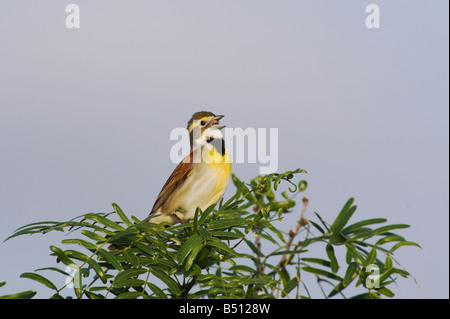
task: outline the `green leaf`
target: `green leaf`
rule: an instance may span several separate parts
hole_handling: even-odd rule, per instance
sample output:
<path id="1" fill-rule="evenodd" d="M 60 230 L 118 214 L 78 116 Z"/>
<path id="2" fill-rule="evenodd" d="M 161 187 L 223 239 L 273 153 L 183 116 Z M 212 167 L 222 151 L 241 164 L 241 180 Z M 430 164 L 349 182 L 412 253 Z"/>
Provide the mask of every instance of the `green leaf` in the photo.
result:
<path id="1" fill-rule="evenodd" d="M 30 299 L 35 296 L 37 292 L 36 291 L 28 290 L 29 291 L 25 291 L 17 293 L 6 295 L 0 296 L 0 299 Z"/>
<path id="2" fill-rule="evenodd" d="M 394 225 L 389 225 L 378 228 L 372 231 L 370 237 L 384 234 L 385 233 L 389 232 L 392 230 L 401 229 L 410 227 L 409 225 L 403 224 L 392 224 Z"/>
<path id="3" fill-rule="evenodd" d="M 133 224 L 128 218 L 122 210 L 117 204 L 113 203 L 112 205 L 114 210 L 119 217 L 126 226 L 132 226 Z"/>
<path id="4" fill-rule="evenodd" d="M 421 248 L 421 246 L 414 242 L 410 241 L 402 241 L 404 242 L 400 242 L 395 245 L 389 250 L 389 254 L 392 254 L 394 251 L 403 246 L 415 246 Z"/>
<path id="5" fill-rule="evenodd" d="M 120 263 L 113 254 L 109 252 L 104 249 L 100 249 L 98 252 L 99 255 L 104 258 L 107 262 L 111 264 L 112 267 L 118 270 L 122 271 L 123 269 L 123 268 Z"/>
<path id="6" fill-rule="evenodd" d="M 355 262 L 351 262 L 348 267 L 345 274 L 342 282 L 343 286 L 348 286 L 353 280 L 356 276 L 358 268 L 358 266 Z"/>
<path id="7" fill-rule="evenodd" d="M 21 278 L 26 278 L 37 281 L 38 282 L 56 291 L 57 290 L 58 290 L 56 286 L 48 279 L 38 274 L 29 272 L 25 272 L 20 275 Z"/>
<path id="8" fill-rule="evenodd" d="M 229 268 L 229 269 L 233 271 L 241 273 L 242 272 L 247 272 L 251 274 L 257 273 L 257 270 L 251 267 L 243 265 L 236 265 Z"/>
<path id="9" fill-rule="evenodd" d="M 134 267 L 139 267 L 140 264 L 138 259 L 135 254 L 134 254 L 127 249 L 123 251 L 123 254 L 126 260 Z"/>
<path id="10" fill-rule="evenodd" d="M 368 294 L 369 298 L 372 299 L 382 299 L 379 295 L 372 291 L 369 291 Z"/>
<path id="11" fill-rule="evenodd" d="M 384 295 L 388 297 L 394 297 L 395 294 L 390 290 L 386 287 L 383 287 L 379 288 L 374 289 L 379 293 Z"/>
<path id="12" fill-rule="evenodd" d="M 174 294 L 178 296 L 181 294 L 181 291 L 176 281 L 169 276 L 161 270 L 160 270 L 156 268 L 152 268 L 151 272 L 158 278 L 166 284 L 170 291 Z"/>
<path id="13" fill-rule="evenodd" d="M 50 249 L 57 255 L 58 259 L 66 265 L 69 266 L 74 267 L 78 267 L 75 262 L 74 262 L 59 248 L 55 246 L 50 246 Z"/>
<path id="14" fill-rule="evenodd" d="M 320 269 L 312 267 L 306 266 L 305 267 L 301 267 L 302 270 L 315 274 L 319 276 L 323 276 L 334 280 L 342 281 L 342 278 L 332 273 L 325 270 Z"/>
<path id="15" fill-rule="evenodd" d="M 376 246 L 374 246 L 371 250 L 369 254 L 367 256 L 365 264 L 368 265 L 373 264 L 376 260 L 377 253 Z"/>
<path id="16" fill-rule="evenodd" d="M 142 296 L 142 293 L 135 291 L 128 291 L 123 293 L 122 293 L 115 297 L 114 299 L 137 299 L 137 298 Z"/>
<path id="17" fill-rule="evenodd" d="M 81 233 L 92 240 L 99 242 L 105 242 L 107 239 L 97 233 L 87 230 L 83 229 L 82 231 L 81 229 Z"/>
<path id="18" fill-rule="evenodd" d="M 85 240 L 81 239 L 65 239 L 60 242 L 63 244 L 77 244 L 90 250 L 93 251 L 97 250 L 98 247 L 94 244 Z"/>
<path id="19" fill-rule="evenodd" d="M 89 266 L 93 269 L 103 283 L 105 283 L 107 282 L 107 278 L 106 275 L 100 265 L 93 259 L 89 259 L 88 262 Z"/>
<path id="20" fill-rule="evenodd" d="M 330 227 L 331 231 L 334 235 L 338 235 L 342 230 L 345 226 L 355 211 L 357 207 L 358 206 L 352 206 L 354 199 L 350 198 L 344 206 L 341 211 L 338 215 L 335 220 Z"/>
<path id="21" fill-rule="evenodd" d="M 391 268 L 393 266 L 392 264 L 392 260 L 388 255 L 385 260 L 384 268 L 387 269 Z"/>
<path id="22" fill-rule="evenodd" d="M 194 247 L 199 246 L 203 247 L 203 240 L 201 236 L 197 233 L 193 235 L 190 238 L 182 244 L 178 251 L 177 256 L 176 254 L 176 259 L 180 264 L 184 262 L 184 261 L 194 248 Z"/>
<path id="23" fill-rule="evenodd" d="M 249 247 L 257 256 L 261 257 L 265 257 L 263 253 L 259 251 L 257 247 L 249 240 L 245 238 L 244 239 L 244 240 Z"/>
<path id="24" fill-rule="evenodd" d="M 62 274 L 66 276 L 68 276 L 71 274 L 67 273 L 67 272 L 55 267 L 43 267 L 45 268 L 40 268 L 35 270 L 35 271 L 39 271 L 48 270 L 55 271 Z"/>
<path id="25" fill-rule="evenodd" d="M 314 213 L 319 219 L 322 224 L 325 228 L 328 233 L 329 229 L 329 228 L 327 224 L 321 217 L 317 212 L 314 212 Z"/>
<path id="26" fill-rule="evenodd" d="M 227 231 L 211 231 L 210 234 L 215 237 L 231 239 L 237 239 L 245 237 L 242 233 L 240 234 L 235 232 Z"/>
<path id="27" fill-rule="evenodd" d="M 381 218 L 374 218 L 372 219 L 364 220 L 353 224 L 343 229 L 342 233 L 345 234 L 351 233 L 358 229 L 368 225 L 380 223 L 383 223 L 387 221 L 387 219 Z"/>
<path id="28" fill-rule="evenodd" d="M 325 234 L 325 231 L 321 228 L 323 227 L 321 227 L 316 223 L 310 220 L 308 222 L 310 223 L 323 234 Z"/>
<path id="29" fill-rule="evenodd" d="M 245 223 L 243 220 L 239 219 L 220 219 L 218 220 L 212 220 L 209 227 L 209 230 L 225 229 L 231 227 L 239 226 L 244 224 Z"/>
<path id="30" fill-rule="evenodd" d="M 114 280 L 114 286 L 119 288 L 122 287 L 127 287 L 142 286 L 145 282 L 144 280 L 136 278 L 132 278 L 132 277 L 136 277 L 142 274 L 147 272 L 148 270 L 144 269 L 140 268 L 142 269 L 129 269 L 122 271 L 118 273 Z"/>
<path id="31" fill-rule="evenodd" d="M 334 274 L 336 274 L 339 268 L 338 262 L 335 256 L 334 250 L 332 245 L 331 244 L 327 244 L 326 248 L 326 252 L 331 264 L 331 269 Z"/>
<path id="32" fill-rule="evenodd" d="M 317 258 L 303 257 L 305 258 L 301 258 L 301 260 L 307 262 L 317 264 L 328 267 L 331 267 L 331 262 L 323 259 Z"/>
<path id="33" fill-rule="evenodd" d="M 201 213 L 200 218 L 198 221 L 198 225 L 201 226 L 203 225 L 206 219 L 213 211 L 216 205 L 217 204 L 213 204 L 209 206 L 205 211 Z"/>
<path id="34" fill-rule="evenodd" d="M 292 291 L 298 285 L 298 281 L 296 277 L 294 277 L 288 281 L 284 287 L 283 291 L 286 295 Z"/>
<path id="35" fill-rule="evenodd" d="M 267 257 L 269 257 L 279 255 L 286 255 L 299 254 L 306 251 L 301 249 L 299 250 L 282 251 L 277 251 L 269 254 Z"/>
<path id="36" fill-rule="evenodd" d="M 164 291 L 154 284 L 150 283 L 147 283 L 147 285 L 155 294 L 158 299 L 168 299 L 168 297 L 164 292 Z"/>
<path id="37" fill-rule="evenodd" d="M 405 241 L 405 240 L 402 236 L 396 235 L 388 235 L 378 240 L 375 245 L 378 246 L 382 245 L 389 242 L 398 241 Z"/>
<path id="38" fill-rule="evenodd" d="M 345 245 L 347 249 L 347 251 L 357 263 L 365 267 L 365 262 L 361 255 L 360 254 L 353 245 L 349 243 L 345 243 Z"/>
<path id="39" fill-rule="evenodd" d="M 210 239 L 212 240 L 207 241 L 207 246 L 211 246 L 219 249 L 229 254 L 234 257 L 236 257 L 239 255 L 227 245 L 219 239 L 214 237 Z"/>
<path id="40" fill-rule="evenodd" d="M 75 272 L 75 274 L 73 278 L 74 290 L 77 297 L 79 299 L 81 298 L 83 294 L 82 283 L 82 271 L 79 270 Z"/>
<path id="41" fill-rule="evenodd" d="M 115 230 L 122 231 L 126 229 L 117 223 L 110 220 L 105 217 L 101 216 L 98 214 L 93 213 L 89 213 L 89 214 L 84 215 L 85 218 L 91 220 L 92 220 L 103 225 Z"/>

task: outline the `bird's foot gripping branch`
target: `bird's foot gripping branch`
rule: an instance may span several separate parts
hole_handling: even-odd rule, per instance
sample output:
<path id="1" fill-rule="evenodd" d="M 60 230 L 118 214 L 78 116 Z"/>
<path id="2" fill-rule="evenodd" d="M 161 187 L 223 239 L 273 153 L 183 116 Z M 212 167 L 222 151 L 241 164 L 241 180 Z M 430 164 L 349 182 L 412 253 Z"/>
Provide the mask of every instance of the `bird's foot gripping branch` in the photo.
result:
<path id="1" fill-rule="evenodd" d="M 56 264 L 20 275 L 41 283 L 49 289 L 51 298 L 64 298 L 69 296 L 81 298 L 304 298 L 340 296 L 346 298 L 370 298 L 391 297 L 395 294 L 388 288 L 399 277 L 412 277 L 394 258 L 397 249 L 408 245 L 419 246 L 392 232 L 409 226 L 404 224 L 382 225 L 388 220 L 378 217 L 348 224 L 356 209 L 353 198 L 348 201 L 330 224 L 317 213 L 306 215 L 308 200 L 303 196 L 301 207 L 296 206 L 295 198 L 306 189 L 307 183 L 303 180 L 295 182 L 297 176 L 306 171 L 298 169 L 290 172 L 258 176 L 246 184 L 233 175 L 236 193 L 230 198 L 209 207 L 204 211 L 197 210 L 193 220 L 178 225 L 156 224 L 126 215 L 118 205 L 113 204 L 114 211 L 110 213 L 86 214 L 64 222 L 50 221 L 33 223 L 17 229 L 8 239 L 16 236 L 60 231 L 68 234 L 60 246 L 50 246 L 51 254 L 56 257 Z M 31 290 L 3 296 L 3 298 L 31 298 L 37 293 Z M 59 281 L 47 278 L 51 272 L 62 277 Z M 111 244 L 118 248 L 114 250 L 106 249 Z"/>

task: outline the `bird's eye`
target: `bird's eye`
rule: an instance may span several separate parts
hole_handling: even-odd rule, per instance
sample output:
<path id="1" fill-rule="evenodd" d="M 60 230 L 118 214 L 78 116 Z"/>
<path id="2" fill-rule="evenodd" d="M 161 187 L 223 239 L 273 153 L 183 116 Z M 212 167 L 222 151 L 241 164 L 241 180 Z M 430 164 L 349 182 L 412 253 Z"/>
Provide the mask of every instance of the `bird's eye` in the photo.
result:
<path id="1" fill-rule="evenodd" d="M 211 143 L 214 139 L 214 137 L 207 137 L 206 139 L 207 143 Z"/>
<path id="2" fill-rule="evenodd" d="M 201 121 L 200 124 L 202 126 L 203 126 L 207 123 L 205 121 Z"/>

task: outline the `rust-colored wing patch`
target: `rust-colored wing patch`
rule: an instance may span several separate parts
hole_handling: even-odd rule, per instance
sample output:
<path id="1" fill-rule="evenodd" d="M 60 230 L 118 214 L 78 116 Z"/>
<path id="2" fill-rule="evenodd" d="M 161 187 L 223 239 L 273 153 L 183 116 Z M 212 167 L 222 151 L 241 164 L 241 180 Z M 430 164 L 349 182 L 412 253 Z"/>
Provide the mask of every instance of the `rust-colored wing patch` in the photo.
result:
<path id="1" fill-rule="evenodd" d="M 156 213 L 156 212 L 166 201 L 185 180 L 190 173 L 192 169 L 193 156 L 193 152 L 192 152 L 187 156 L 180 162 L 166 182 L 163 187 L 157 198 L 150 214 L 148 215 L 150 216 Z"/>

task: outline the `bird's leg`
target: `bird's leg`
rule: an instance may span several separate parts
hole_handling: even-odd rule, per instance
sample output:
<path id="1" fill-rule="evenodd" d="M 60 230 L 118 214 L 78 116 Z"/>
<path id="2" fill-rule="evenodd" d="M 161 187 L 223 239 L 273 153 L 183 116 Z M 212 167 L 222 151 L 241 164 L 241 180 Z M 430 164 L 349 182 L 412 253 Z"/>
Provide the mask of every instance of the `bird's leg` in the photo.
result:
<path id="1" fill-rule="evenodd" d="M 177 212 L 173 212 L 171 215 L 176 221 L 182 224 L 185 222 L 175 213 Z"/>

